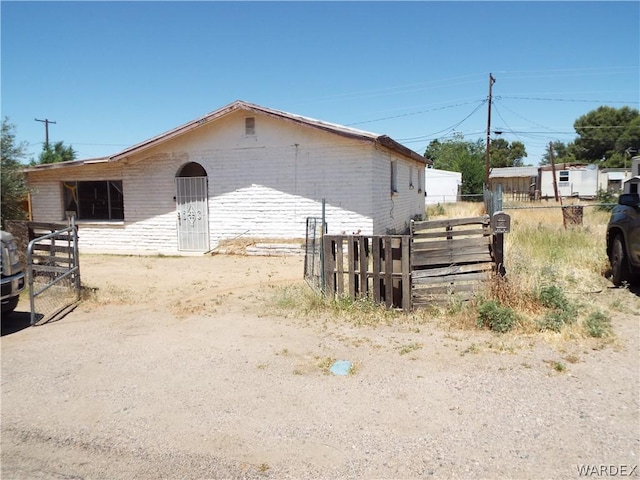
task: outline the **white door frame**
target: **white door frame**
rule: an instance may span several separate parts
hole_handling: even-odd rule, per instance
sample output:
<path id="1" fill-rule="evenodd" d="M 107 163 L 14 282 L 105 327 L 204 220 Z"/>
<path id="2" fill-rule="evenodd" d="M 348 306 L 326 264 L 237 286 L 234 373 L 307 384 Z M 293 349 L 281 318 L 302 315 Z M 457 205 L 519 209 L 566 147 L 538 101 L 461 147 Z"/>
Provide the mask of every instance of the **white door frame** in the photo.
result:
<path id="1" fill-rule="evenodd" d="M 205 252 L 209 251 L 208 193 L 208 177 L 175 177 L 176 193 L 177 219 L 178 250 L 183 251 Z"/>

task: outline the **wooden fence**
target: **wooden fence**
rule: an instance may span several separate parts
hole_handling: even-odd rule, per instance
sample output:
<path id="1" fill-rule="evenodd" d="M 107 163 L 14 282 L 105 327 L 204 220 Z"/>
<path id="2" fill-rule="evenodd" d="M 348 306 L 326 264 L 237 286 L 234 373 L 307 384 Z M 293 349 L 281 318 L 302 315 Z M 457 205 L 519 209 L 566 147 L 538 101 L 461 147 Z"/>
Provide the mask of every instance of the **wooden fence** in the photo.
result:
<path id="1" fill-rule="evenodd" d="M 410 236 L 363 236 L 325 235 L 323 244 L 324 252 L 324 273 L 326 294 L 348 295 L 353 299 L 369 297 L 376 303 L 383 303 L 388 307 L 400 307 L 407 311 L 411 310 Z"/>
<path id="2" fill-rule="evenodd" d="M 491 233 L 490 219 L 488 215 L 479 217 L 419 222 L 412 223 L 412 243 L 411 254 L 412 276 L 412 305 L 416 307 L 448 301 L 454 293 L 459 298 L 465 300 L 471 297 L 482 283 L 490 278 L 496 264 L 494 252 L 494 237 Z"/>
<path id="3" fill-rule="evenodd" d="M 415 307 L 421 307 L 450 300 L 453 294 L 466 301 L 496 270 L 496 265 L 502 262 L 502 235 L 492 235 L 489 215 L 479 217 L 419 222 L 412 222 L 411 235 L 366 236 L 354 235 L 324 235 L 323 240 L 324 272 L 324 288 L 327 295 L 347 295 L 353 299 L 368 297 L 375 302 L 409 311 Z"/>

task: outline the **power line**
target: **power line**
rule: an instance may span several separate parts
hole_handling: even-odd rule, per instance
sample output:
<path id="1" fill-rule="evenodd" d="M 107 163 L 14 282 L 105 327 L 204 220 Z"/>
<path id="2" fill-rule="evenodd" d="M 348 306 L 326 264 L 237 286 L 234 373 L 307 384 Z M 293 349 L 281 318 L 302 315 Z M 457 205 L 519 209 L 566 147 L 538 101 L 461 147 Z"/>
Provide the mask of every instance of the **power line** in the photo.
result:
<path id="1" fill-rule="evenodd" d="M 351 123 L 346 124 L 345 126 L 350 126 L 359 125 L 367 123 L 371 123 L 380 121 L 393 119 L 416 115 L 426 113 L 453 108 L 470 104 L 478 102 L 478 100 L 473 101 L 464 102 L 431 109 L 423 110 L 401 114 L 369 120 Z M 485 102 L 483 100 L 481 104 Z"/>
<path id="2" fill-rule="evenodd" d="M 503 121 L 505 126 L 507 127 L 507 131 L 510 133 L 514 134 L 518 140 L 522 142 L 522 139 L 520 139 L 512 128 L 511 128 L 503 117 L 496 105 L 494 103 L 494 109 L 499 117 Z"/>
<path id="3" fill-rule="evenodd" d="M 511 71 L 505 70 L 496 72 L 502 75 L 516 75 L 524 73 L 530 74 L 533 73 L 537 74 L 540 73 L 548 73 L 571 72 L 579 73 L 604 71 L 606 73 L 615 73 L 620 70 L 637 70 L 639 65 L 627 65 L 625 66 L 601 67 L 566 68 L 539 70 L 531 70 Z"/>
<path id="4" fill-rule="evenodd" d="M 423 140 L 437 135 L 440 133 L 453 130 L 463 123 L 480 109 L 487 101 L 486 99 L 480 102 L 474 109 L 474 110 L 458 122 L 442 130 L 425 135 L 416 137 L 409 137 L 413 142 Z M 397 140 L 401 141 L 402 139 Z"/>
<path id="5" fill-rule="evenodd" d="M 604 103 L 627 104 L 640 104 L 640 101 L 631 101 L 609 100 L 582 99 L 551 98 L 537 97 L 510 96 L 500 96 L 496 99 L 514 99 L 523 100 L 546 101 L 571 102 L 592 103 Z"/>
<path id="6" fill-rule="evenodd" d="M 553 129 L 540 124 L 529 119 L 523 116 L 512 110 L 508 107 L 505 105 L 500 105 L 503 106 L 512 113 L 519 117 L 520 118 L 536 126 L 547 129 L 551 131 Z"/>

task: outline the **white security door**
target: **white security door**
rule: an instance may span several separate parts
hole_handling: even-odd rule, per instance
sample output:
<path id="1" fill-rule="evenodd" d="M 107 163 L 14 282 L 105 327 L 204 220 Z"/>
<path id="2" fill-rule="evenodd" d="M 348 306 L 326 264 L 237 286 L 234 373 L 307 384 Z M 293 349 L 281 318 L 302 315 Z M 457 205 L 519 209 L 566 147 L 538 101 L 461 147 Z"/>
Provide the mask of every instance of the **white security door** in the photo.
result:
<path id="1" fill-rule="evenodd" d="M 178 250 L 185 251 L 205 252 L 209 250 L 208 207 L 207 177 L 176 177 L 176 195 L 178 222 Z"/>

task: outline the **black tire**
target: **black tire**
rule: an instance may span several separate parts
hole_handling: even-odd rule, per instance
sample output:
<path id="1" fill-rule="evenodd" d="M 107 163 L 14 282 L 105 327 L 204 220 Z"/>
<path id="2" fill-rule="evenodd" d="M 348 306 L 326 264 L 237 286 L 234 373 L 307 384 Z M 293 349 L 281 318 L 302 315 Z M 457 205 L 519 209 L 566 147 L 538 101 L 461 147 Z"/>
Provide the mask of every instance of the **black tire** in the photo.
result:
<path id="1" fill-rule="evenodd" d="M 628 263 L 625 252 L 625 246 L 621 235 L 616 235 L 613 240 L 609 258 L 612 271 L 612 283 L 616 286 L 621 286 L 624 282 L 629 281 L 630 277 L 629 272 Z"/>
<path id="2" fill-rule="evenodd" d="M 19 301 L 19 296 L 16 296 L 9 299 L 8 299 L 7 303 L 2 304 L 1 309 L 2 314 L 7 314 L 13 312 L 17 306 Z"/>

